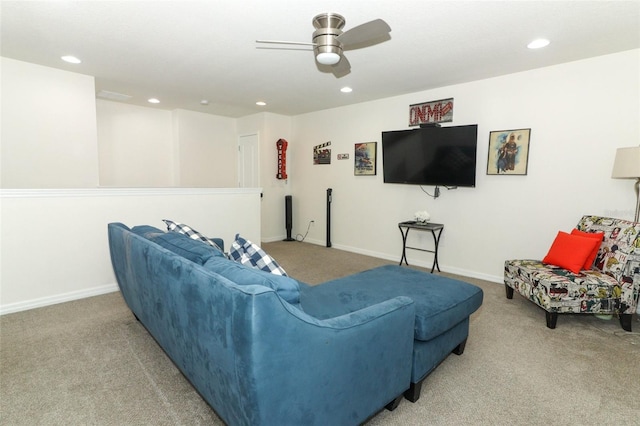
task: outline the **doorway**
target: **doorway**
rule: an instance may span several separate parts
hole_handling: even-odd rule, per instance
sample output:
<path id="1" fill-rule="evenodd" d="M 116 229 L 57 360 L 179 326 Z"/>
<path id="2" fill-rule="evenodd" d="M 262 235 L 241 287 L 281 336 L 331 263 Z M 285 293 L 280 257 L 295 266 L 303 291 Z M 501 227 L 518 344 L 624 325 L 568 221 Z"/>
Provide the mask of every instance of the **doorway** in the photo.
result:
<path id="1" fill-rule="evenodd" d="M 241 135 L 238 140 L 238 186 L 241 188 L 255 188 L 260 187 L 260 169 L 259 165 L 260 161 L 259 150 L 259 134 Z"/>

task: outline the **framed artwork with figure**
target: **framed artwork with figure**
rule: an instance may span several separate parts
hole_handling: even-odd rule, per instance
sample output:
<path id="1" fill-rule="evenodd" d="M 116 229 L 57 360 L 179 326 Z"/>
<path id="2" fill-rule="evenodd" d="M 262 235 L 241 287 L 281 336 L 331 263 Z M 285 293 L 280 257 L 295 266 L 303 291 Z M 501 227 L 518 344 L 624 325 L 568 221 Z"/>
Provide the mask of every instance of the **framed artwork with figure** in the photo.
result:
<path id="1" fill-rule="evenodd" d="M 523 129 L 490 131 L 488 154 L 487 171 L 487 175 L 526 175 L 528 167 L 528 159 L 531 129 Z"/>
<path id="2" fill-rule="evenodd" d="M 364 143 L 355 143 L 354 175 L 359 176 L 376 175 L 377 169 L 377 142 L 368 142 Z"/>

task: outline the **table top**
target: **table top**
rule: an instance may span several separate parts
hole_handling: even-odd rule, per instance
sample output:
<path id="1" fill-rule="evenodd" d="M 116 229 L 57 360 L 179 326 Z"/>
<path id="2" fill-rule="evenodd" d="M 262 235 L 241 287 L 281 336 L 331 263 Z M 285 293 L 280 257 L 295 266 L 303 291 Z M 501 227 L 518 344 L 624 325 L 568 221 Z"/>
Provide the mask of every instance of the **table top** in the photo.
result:
<path id="1" fill-rule="evenodd" d="M 441 229 L 445 226 L 442 224 L 430 222 L 423 223 L 415 221 L 406 221 L 398 223 L 399 228 L 400 227 L 415 228 L 429 230 L 436 230 Z"/>

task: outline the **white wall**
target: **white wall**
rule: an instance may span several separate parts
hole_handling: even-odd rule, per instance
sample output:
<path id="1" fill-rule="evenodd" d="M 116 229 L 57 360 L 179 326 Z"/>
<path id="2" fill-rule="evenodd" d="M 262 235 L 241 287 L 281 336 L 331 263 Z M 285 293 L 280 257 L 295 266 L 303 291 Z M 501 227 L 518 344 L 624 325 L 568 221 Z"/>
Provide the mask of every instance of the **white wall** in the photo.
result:
<path id="1" fill-rule="evenodd" d="M 138 107 L 117 102 L 97 100 L 98 143 L 100 150 L 100 185 L 114 187 L 164 187 L 175 186 L 185 188 L 197 187 L 222 188 L 237 186 L 237 162 L 228 160 L 237 158 L 236 120 L 229 118 L 185 110 L 168 111 L 155 108 Z"/>
<path id="2" fill-rule="evenodd" d="M 174 147 L 172 123 L 172 112 L 165 110 L 142 107 L 98 99 L 96 100 L 100 174 L 100 187 L 169 187 L 176 186 Z"/>
<path id="3" fill-rule="evenodd" d="M 4 188 L 67 188 L 74 187 L 93 188 L 98 185 L 98 153 L 96 129 L 96 109 L 93 77 L 50 68 L 1 57 L 2 117 L 0 160 L 0 185 Z"/>
<path id="4" fill-rule="evenodd" d="M 178 185 L 182 187 L 237 187 L 237 157 L 236 120 L 229 118 L 185 110 L 174 110 L 173 117 L 174 134 L 178 153 Z"/>
<path id="5" fill-rule="evenodd" d="M 97 114 L 98 144 L 100 148 L 100 185 L 110 187 L 237 187 L 237 159 L 236 120 L 224 117 L 183 110 L 170 111 L 129 105 L 117 102 L 97 100 Z"/>
<path id="6" fill-rule="evenodd" d="M 0 314 L 8 313 L 95 295 L 117 290 L 108 252 L 107 223 L 122 222 L 128 226 L 146 224 L 166 229 L 162 219 L 169 219 L 188 224 L 207 236 L 224 238 L 227 251 L 237 232 L 252 241 L 260 241 L 260 198 L 258 189 L 177 189 L 5 190 L 0 191 L 2 234 L 0 242 Z"/>
<path id="7" fill-rule="evenodd" d="M 297 116 L 293 120 L 294 153 L 291 157 L 292 192 L 298 203 L 294 218 L 295 232 L 304 232 L 310 219 L 316 221 L 308 236 L 308 241 L 325 244 L 325 197 L 327 188 L 333 188 L 332 221 L 332 246 L 398 261 L 401 253 L 401 237 L 396 223 L 412 219 L 415 211 L 427 209 L 433 221 L 445 224 L 440 247 L 439 261 L 443 270 L 500 282 L 505 258 L 540 258 L 545 255 L 557 231 L 571 229 L 583 214 L 597 214 L 633 219 L 635 201 L 632 181 L 610 179 L 616 148 L 640 143 L 640 49 L 626 52 L 510 75 Z M 454 97 L 454 125 L 478 124 L 477 187 L 442 191 L 440 198 L 433 200 L 417 186 L 383 184 L 380 132 L 407 128 L 409 104 Z M 532 128 L 528 172 L 526 176 L 486 176 L 489 131 L 519 128 Z M 336 161 L 336 153 L 349 153 L 353 159 L 354 143 L 378 141 L 378 174 L 374 177 L 354 177 L 352 161 Z M 312 165 L 312 146 L 331 140 L 332 165 Z M 430 255 L 410 251 L 409 263 L 430 265 Z M 431 236 L 424 233 L 414 233 L 415 245 L 430 244 Z M 434 187 L 424 187 L 431 193 Z"/>

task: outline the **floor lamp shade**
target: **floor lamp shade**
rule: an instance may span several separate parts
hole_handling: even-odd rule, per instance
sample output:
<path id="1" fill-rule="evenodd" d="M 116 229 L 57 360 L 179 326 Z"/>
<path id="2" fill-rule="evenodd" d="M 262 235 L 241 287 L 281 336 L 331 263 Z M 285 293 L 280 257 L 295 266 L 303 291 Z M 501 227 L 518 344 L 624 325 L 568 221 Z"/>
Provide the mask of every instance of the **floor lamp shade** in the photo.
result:
<path id="1" fill-rule="evenodd" d="M 612 178 L 640 178 L 640 146 L 636 147 L 618 148 L 616 154 L 612 175 Z"/>
<path id="2" fill-rule="evenodd" d="M 635 222 L 639 222 L 640 210 L 640 146 L 636 147 L 632 147 L 618 148 L 616 154 L 612 175 L 612 178 L 619 178 L 636 179 L 635 187 L 636 199 Z"/>

